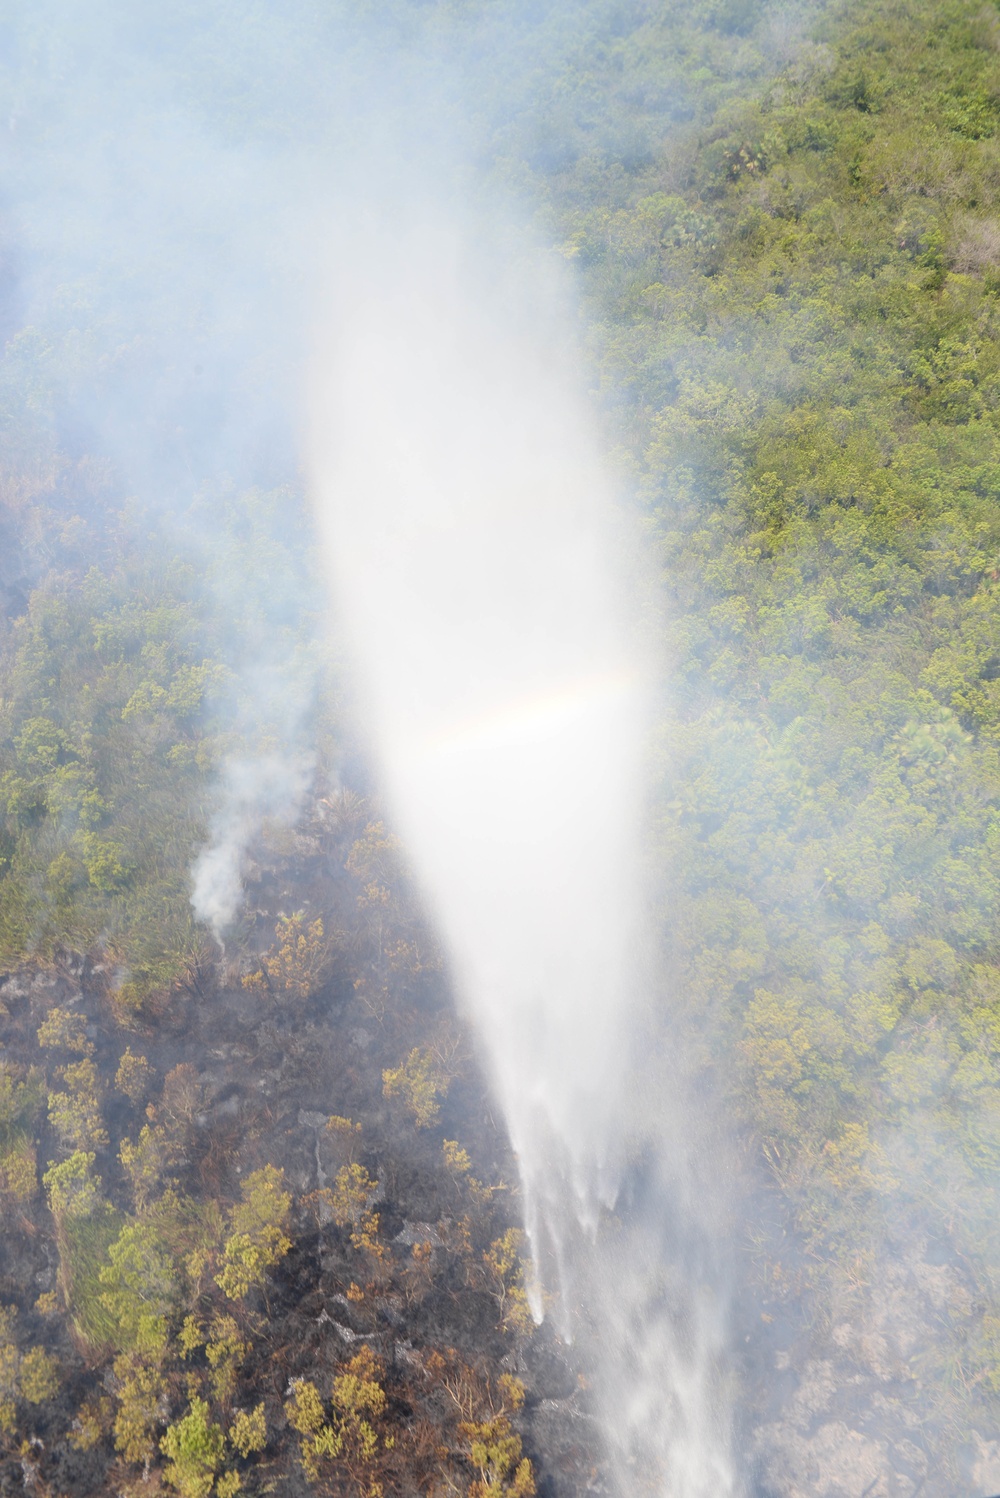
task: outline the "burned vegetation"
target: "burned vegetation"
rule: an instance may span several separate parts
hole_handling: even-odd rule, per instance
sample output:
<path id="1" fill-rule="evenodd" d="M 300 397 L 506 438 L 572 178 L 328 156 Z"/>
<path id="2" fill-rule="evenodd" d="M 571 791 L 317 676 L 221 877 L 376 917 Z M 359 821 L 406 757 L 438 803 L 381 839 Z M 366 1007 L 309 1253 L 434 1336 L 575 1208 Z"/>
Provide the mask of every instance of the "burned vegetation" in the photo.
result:
<path id="1" fill-rule="evenodd" d="M 366 800 L 340 793 L 317 797 L 296 833 L 271 828 L 254 849 L 247 894 L 257 904 L 231 953 L 197 952 L 173 981 L 135 1003 L 121 970 L 96 954 L 65 950 L 9 969 L 0 983 L 0 1492 L 58 1495 L 175 1493 L 190 1498 L 246 1493 L 531 1495 L 591 1489 L 593 1445 L 585 1388 L 545 1329 L 536 1330 L 528 1306 L 514 1170 L 450 1003 L 440 957 L 416 913 L 397 844 Z M 539 1466 L 539 1443 L 558 1453 L 547 1476 Z"/>

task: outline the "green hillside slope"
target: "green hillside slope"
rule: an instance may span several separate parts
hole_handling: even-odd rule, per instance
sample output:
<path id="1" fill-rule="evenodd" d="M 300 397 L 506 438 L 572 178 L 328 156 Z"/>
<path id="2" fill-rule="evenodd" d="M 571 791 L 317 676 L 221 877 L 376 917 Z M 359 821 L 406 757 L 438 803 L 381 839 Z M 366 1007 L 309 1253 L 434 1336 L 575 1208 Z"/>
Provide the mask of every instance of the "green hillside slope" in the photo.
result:
<path id="1" fill-rule="evenodd" d="M 922 1339 L 911 1355 L 889 1348 L 883 1367 L 953 1459 L 973 1423 L 995 1427 L 999 1381 L 997 1220 L 1000 1155 L 1000 969 L 998 963 L 1000 739 L 1000 320 L 1000 14 L 992 4 L 836 5 L 784 43 L 787 65 L 759 82 L 747 8 L 706 7 L 706 24 L 651 22 L 610 51 L 600 81 L 627 100 L 679 34 L 705 85 L 695 117 L 626 167 L 595 149 L 544 183 L 565 252 L 581 266 L 591 301 L 595 360 L 669 596 L 669 694 L 655 850 L 681 1035 L 700 1037 L 705 1068 L 724 1072 L 733 1110 L 751 1131 L 784 1207 L 769 1231 L 751 1222 L 747 1245 L 769 1322 L 794 1300 L 823 1346 L 831 1325 L 852 1325 L 850 1354 L 868 1372 L 862 1337 L 883 1330 L 888 1267 L 910 1251 L 961 1267 L 935 1306 L 924 1301 Z M 733 86 L 734 58 L 751 81 Z"/>
<path id="2" fill-rule="evenodd" d="M 490 67 L 490 18 L 460 5 L 387 13 L 386 28 L 419 31 L 431 56 L 458 49 L 470 66 L 467 111 L 481 187 L 527 202 L 547 240 L 578 276 L 595 402 L 662 583 L 664 686 L 648 844 L 664 955 L 663 1033 L 730 1121 L 746 1183 L 737 1188 L 733 1331 L 741 1418 L 765 1432 L 751 1450 L 778 1498 L 813 1490 L 824 1447 L 787 1413 L 797 1398 L 869 1459 L 876 1498 L 992 1490 L 983 1451 L 1000 1437 L 1000 153 L 1000 8 L 990 0 L 885 0 L 793 8 L 741 0 L 608 4 L 533 16 L 512 5 L 491 25 L 513 38 Z M 319 1492 L 449 1492 L 602 1492 L 592 1435 L 556 1436 L 578 1417 L 576 1370 L 545 1363 L 524 1313 L 510 1167 L 378 805 L 327 794 L 348 733 L 318 638 L 306 508 L 294 488 L 182 495 L 183 527 L 151 521 L 60 406 L 90 347 L 87 300 L 66 294 L 61 339 L 13 324 L 0 367 L 0 956 L 14 975 L 0 991 L 0 1458 L 4 1494 L 32 1461 L 51 1492 L 145 1491 L 143 1462 L 177 1492 L 307 1490 L 312 1458 Z M 272 824 L 252 843 L 246 918 L 220 951 L 189 911 L 190 863 L 205 836 L 224 757 L 291 748 L 281 700 L 256 713 L 243 664 L 259 641 L 298 683 L 296 732 L 319 744 L 316 789 L 297 830 Z M 364 1365 L 295 1318 L 327 1315 L 318 1285 L 342 1304 L 347 1336 L 402 1336 L 414 1362 Z M 143 1242 L 165 1276 L 153 1322 L 140 1326 L 134 1301 L 154 1294 L 127 1257 Z M 359 1445 L 343 1487 L 326 1461 L 338 1436 Z M 349 1364 L 369 1412 L 327 1398 Z M 85 1029 L 39 1033 L 69 1005 Z M 131 1047 L 159 1080 L 128 1084 Z M 243 1171 L 268 1208 L 254 1230 Z M 232 1266 L 254 1249 L 253 1273 L 241 1287 Z M 183 1442 L 202 1450 L 184 1488 Z M 526 1382 L 499 1377 L 500 1359 L 515 1358 Z M 245 1429 L 261 1396 L 268 1435 Z M 235 83 L 234 132 L 251 109 Z M 381 1226 L 368 1197 L 386 1183 Z"/>

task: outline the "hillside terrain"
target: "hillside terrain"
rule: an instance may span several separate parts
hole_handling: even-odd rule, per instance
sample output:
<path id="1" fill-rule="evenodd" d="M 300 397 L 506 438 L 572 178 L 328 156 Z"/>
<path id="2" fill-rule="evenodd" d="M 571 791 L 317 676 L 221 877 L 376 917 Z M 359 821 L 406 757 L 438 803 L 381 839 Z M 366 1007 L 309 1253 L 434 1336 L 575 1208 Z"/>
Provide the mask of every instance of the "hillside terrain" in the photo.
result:
<path id="1" fill-rule="evenodd" d="M 662 1034 L 733 1137 L 730 1341 L 740 1481 L 763 1498 L 930 1498 L 1000 1491 L 1000 947 L 1000 9 L 990 0 L 883 0 L 794 7 L 725 0 L 615 5 L 608 0 L 534 20 L 509 7 L 510 44 L 468 108 L 483 183 L 518 199 L 577 278 L 595 407 L 662 581 L 662 697 L 647 850 L 663 959 Z M 264 1493 L 581 1495 L 614 1492 L 588 1391 L 587 1360 L 528 1314 L 515 1163 L 357 732 L 348 671 L 324 638 L 308 511 L 294 471 L 250 485 L 192 486 L 168 513 L 133 492 L 79 412 L 91 329 L 86 297 L 63 296 L 59 337 L 20 319 L 18 241 L 3 246 L 5 348 L 0 374 L 0 1493 L 46 1495 Z M 309 788 L 294 818 L 275 806 L 249 838 L 241 916 L 221 945 L 190 909 L 191 868 L 217 817 L 221 767 L 289 753 L 286 695 L 257 691 L 249 660 L 294 685 Z M 461 49 L 470 12 L 445 6 L 421 22 Z"/>

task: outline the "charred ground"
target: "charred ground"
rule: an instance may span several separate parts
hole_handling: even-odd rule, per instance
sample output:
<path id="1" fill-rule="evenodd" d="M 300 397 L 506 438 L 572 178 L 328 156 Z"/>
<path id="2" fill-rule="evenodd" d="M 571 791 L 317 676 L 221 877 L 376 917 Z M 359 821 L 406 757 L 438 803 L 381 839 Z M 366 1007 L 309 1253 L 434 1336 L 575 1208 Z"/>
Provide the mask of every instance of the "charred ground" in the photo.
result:
<path id="1" fill-rule="evenodd" d="M 319 797 L 312 817 L 277 850 L 261 843 L 252 876 L 259 961 L 204 957 L 139 1017 L 123 1012 L 107 965 L 61 949 L 48 964 L 24 964 L 2 978 L 2 1071 L 7 1141 L 0 1289 L 6 1324 L 3 1492 L 21 1492 L 27 1480 L 56 1495 L 123 1491 L 139 1478 L 142 1493 L 171 1473 L 181 1493 L 236 1473 L 247 1491 L 450 1491 L 591 1491 L 596 1448 L 581 1380 L 549 1333 L 535 1331 L 523 1300 L 515 1174 L 426 937 L 410 908 L 397 849 L 360 797 Z M 45 1162 L 87 1161 L 65 1201 L 11 1171 L 16 1150 Z M 260 1254 L 239 1261 L 243 1277 L 219 1287 L 247 1183 L 258 1183 L 253 1236 Z M 164 1444 L 201 1397 L 206 1401 L 205 1429 L 184 1461 L 164 1462 Z M 263 1447 L 240 1454 L 238 1414 L 264 1408 Z M 142 1246 L 121 1277 L 105 1284 L 124 1230 L 139 1227 Z M 66 1086 L 85 1122 L 53 1129 L 51 1096 Z M 25 1375 L 36 1347 L 51 1360 L 42 1401 Z M 344 1372 L 358 1381 L 355 1409 L 329 1403 Z M 91 1100 L 70 1069 L 82 1056 L 97 1068 Z M 323 1416 L 296 1407 L 296 1387 L 318 1390 Z M 289 920 L 279 915 L 290 894 L 303 902 Z M 127 1169 L 122 1143 L 140 1146 Z M 217 1452 L 211 1427 L 229 1434 Z"/>

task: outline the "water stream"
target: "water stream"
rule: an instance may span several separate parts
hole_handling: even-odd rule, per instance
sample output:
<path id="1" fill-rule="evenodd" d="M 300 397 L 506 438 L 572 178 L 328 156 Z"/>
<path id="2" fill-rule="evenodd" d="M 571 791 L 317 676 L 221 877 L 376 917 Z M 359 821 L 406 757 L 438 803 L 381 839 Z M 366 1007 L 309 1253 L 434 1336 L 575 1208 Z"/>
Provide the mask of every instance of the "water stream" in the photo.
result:
<path id="1" fill-rule="evenodd" d="M 450 954 L 459 995 L 476 1029 L 519 1163 L 525 1222 L 535 1264 L 531 1298 L 537 1320 L 549 1313 L 565 1339 L 581 1338 L 593 1348 L 621 1490 L 720 1498 L 730 1486 L 725 1428 L 715 1391 L 722 1321 L 701 1253 L 703 1220 L 686 1184 L 681 1123 L 635 1055 L 652 989 L 644 930 L 640 846 L 650 674 L 642 642 L 641 576 L 574 359 L 563 286 L 535 260 L 529 282 L 494 262 L 487 280 L 457 233 L 396 231 L 337 269 L 347 294 L 335 305 L 316 364 L 312 449 L 313 484 L 334 605 L 357 662 L 364 706 L 390 804 Z"/>

